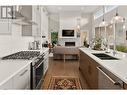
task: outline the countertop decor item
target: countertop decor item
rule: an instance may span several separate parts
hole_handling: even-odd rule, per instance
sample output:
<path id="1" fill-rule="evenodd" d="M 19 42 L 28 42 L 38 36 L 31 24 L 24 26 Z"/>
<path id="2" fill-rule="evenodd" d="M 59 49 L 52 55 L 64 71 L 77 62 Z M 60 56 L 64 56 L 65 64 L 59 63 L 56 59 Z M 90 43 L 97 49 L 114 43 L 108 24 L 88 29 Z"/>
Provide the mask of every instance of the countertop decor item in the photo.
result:
<path id="1" fill-rule="evenodd" d="M 101 46 L 102 42 L 101 38 L 95 38 L 94 41 L 94 48 L 92 49 L 97 50 L 101 50 Z"/>
<path id="2" fill-rule="evenodd" d="M 58 90 L 72 90 L 81 89 L 81 85 L 79 79 L 80 78 L 68 76 L 60 76 L 62 77 L 53 76 L 51 79 L 49 86 L 48 90 L 49 89 Z"/>

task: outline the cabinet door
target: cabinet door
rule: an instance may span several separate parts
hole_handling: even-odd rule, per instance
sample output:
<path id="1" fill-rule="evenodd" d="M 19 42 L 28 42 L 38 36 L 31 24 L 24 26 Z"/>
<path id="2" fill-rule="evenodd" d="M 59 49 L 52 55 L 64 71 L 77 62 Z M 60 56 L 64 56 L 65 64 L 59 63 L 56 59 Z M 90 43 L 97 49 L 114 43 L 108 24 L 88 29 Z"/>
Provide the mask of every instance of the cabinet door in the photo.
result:
<path id="1" fill-rule="evenodd" d="M 27 19 L 28 20 L 32 20 L 32 6 L 30 5 L 26 5 L 28 6 L 22 6 L 21 14 L 23 14 Z M 31 25 L 28 23 L 27 22 L 25 26 L 23 23 L 22 28 L 22 36 L 32 36 L 32 25 Z M 27 24 L 28 24 L 28 25 L 27 26 Z"/>
<path id="2" fill-rule="evenodd" d="M 47 57 L 44 61 L 44 76 L 45 74 L 48 69 L 48 59 Z"/>
<path id="3" fill-rule="evenodd" d="M 89 59 L 89 66 L 88 70 L 89 74 L 88 73 L 89 77 L 89 84 L 92 89 L 97 89 L 98 87 L 98 71 L 96 67 L 97 67 L 97 63 L 93 60 L 90 58 Z"/>
<path id="4" fill-rule="evenodd" d="M 82 51 L 80 51 L 80 62 L 79 67 L 81 71 L 83 74 L 84 76 L 86 72 L 84 71 L 87 71 L 83 68 L 85 68 L 85 61 L 84 57 L 85 57 Z"/>
<path id="5" fill-rule="evenodd" d="M 14 75 L 13 83 L 14 89 L 26 89 L 30 88 L 30 66 L 25 67 L 23 70 L 21 70 L 15 77 Z"/>
<path id="6" fill-rule="evenodd" d="M 91 88 L 95 89 L 98 88 L 98 72 L 96 68 L 98 64 L 87 55 L 83 52 L 81 50 L 80 53 L 80 65 L 81 73 L 82 71 L 84 78 L 85 76 L 85 79 L 90 87 Z"/>
<path id="7" fill-rule="evenodd" d="M 32 28 L 32 32 L 33 34 L 32 35 L 36 37 L 41 37 L 41 22 L 42 24 L 41 19 L 42 17 L 41 16 L 40 7 L 38 6 L 33 6 L 32 14 L 32 16 L 33 14 L 32 19 L 37 25 L 33 25 Z"/>
<path id="8" fill-rule="evenodd" d="M 48 56 L 48 52 L 50 51 L 46 51 L 45 53 L 44 62 L 44 76 L 47 70 L 48 70 L 49 63 L 48 59 L 49 61 Z"/>
<path id="9" fill-rule="evenodd" d="M 12 80 L 14 79 L 10 79 L 2 85 L 0 87 L 1 90 L 6 90 L 13 89 L 12 85 L 13 81 Z"/>
<path id="10" fill-rule="evenodd" d="M 88 72 L 88 61 L 86 60 L 88 60 L 86 55 L 81 51 L 80 54 L 80 66 L 79 66 L 81 71 L 83 74 L 86 80 L 88 80 L 88 75 L 89 77 Z"/>

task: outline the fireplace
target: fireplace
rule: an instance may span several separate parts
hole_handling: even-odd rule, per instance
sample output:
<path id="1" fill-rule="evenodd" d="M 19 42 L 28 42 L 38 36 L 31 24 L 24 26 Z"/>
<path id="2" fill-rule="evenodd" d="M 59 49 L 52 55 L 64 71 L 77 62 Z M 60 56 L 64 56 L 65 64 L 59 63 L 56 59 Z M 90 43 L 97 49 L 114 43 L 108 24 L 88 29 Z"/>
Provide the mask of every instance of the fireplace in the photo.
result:
<path id="1" fill-rule="evenodd" d="M 65 46 L 75 46 L 75 42 L 65 42 Z"/>

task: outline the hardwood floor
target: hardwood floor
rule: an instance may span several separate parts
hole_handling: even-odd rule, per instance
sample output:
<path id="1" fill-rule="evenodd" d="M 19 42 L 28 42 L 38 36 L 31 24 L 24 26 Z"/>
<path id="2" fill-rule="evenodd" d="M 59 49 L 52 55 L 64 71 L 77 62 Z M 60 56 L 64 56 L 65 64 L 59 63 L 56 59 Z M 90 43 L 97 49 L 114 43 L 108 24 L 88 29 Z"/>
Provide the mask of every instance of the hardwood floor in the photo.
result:
<path id="1" fill-rule="evenodd" d="M 83 78 L 82 75 L 79 70 L 79 64 L 78 60 L 66 60 L 65 64 L 63 60 L 53 60 L 53 59 L 51 56 L 49 59 L 49 68 L 45 76 L 44 81 L 42 85 L 42 89 L 48 89 L 48 86 L 50 82 L 50 78 L 53 76 L 70 76 L 79 77 L 79 78 L 81 82 L 82 89 L 88 89 L 87 83 L 86 82 Z"/>

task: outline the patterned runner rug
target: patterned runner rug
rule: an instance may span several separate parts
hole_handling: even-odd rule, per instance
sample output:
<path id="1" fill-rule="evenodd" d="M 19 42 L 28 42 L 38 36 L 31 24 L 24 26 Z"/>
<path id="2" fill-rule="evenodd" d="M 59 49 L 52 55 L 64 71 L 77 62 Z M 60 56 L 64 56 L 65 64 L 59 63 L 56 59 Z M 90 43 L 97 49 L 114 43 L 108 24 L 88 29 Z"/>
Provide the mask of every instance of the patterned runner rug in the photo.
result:
<path id="1" fill-rule="evenodd" d="M 76 90 L 81 89 L 81 87 L 80 83 L 79 78 L 75 77 L 68 77 L 70 76 L 66 77 L 62 76 L 63 77 L 58 77 L 54 76 L 56 77 L 52 77 L 50 81 L 48 89 L 59 90 L 63 90 L 61 89 L 66 90 L 73 90 L 73 89 L 75 90 L 78 89 Z"/>

